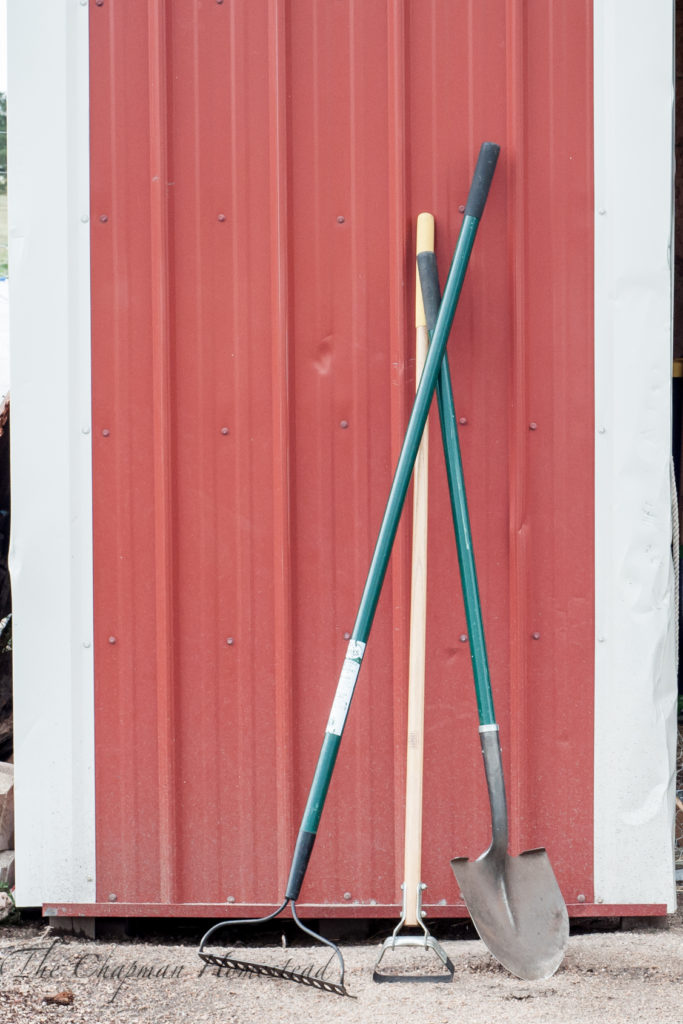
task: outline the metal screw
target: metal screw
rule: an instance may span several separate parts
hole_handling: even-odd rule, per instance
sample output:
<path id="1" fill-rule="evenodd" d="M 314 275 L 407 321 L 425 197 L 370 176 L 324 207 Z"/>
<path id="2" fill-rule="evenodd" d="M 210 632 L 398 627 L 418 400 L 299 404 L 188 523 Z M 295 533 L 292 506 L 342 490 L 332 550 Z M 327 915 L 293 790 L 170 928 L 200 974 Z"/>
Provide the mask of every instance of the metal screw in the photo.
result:
<path id="1" fill-rule="evenodd" d="M 82 432 L 84 435 L 88 435 L 90 432 L 90 428 L 89 426 L 85 426 L 82 428 Z"/>
<path id="2" fill-rule="evenodd" d="M 102 430 L 102 434 L 105 438 L 106 437 L 110 436 L 110 432 L 109 429 L 105 428 Z"/>
<path id="3" fill-rule="evenodd" d="M 116 902 L 117 900 L 117 895 L 114 893 L 110 893 L 108 898 L 110 902 Z"/>
<path id="4" fill-rule="evenodd" d="M 108 221 L 108 217 L 106 214 L 102 214 L 99 219 L 101 223 L 105 223 Z"/>
<path id="5" fill-rule="evenodd" d="M 82 645 L 85 649 L 86 649 L 90 648 L 91 644 L 90 641 L 84 641 Z"/>
<path id="6" fill-rule="evenodd" d="M 81 216 L 81 222 L 85 224 L 89 222 L 89 215 L 85 214 Z"/>
<path id="7" fill-rule="evenodd" d="M 596 898 L 596 903 L 601 904 L 604 902 L 604 898 L 600 896 L 599 896 L 597 897 Z"/>
<path id="8" fill-rule="evenodd" d="M 464 417 L 460 417 L 458 422 L 462 425 L 466 425 L 468 421 L 467 422 L 467 418 L 463 416 Z"/>
<path id="9" fill-rule="evenodd" d="M 351 898 L 351 894 L 350 892 L 346 892 L 343 894 L 343 898 L 346 900 L 350 900 Z"/>
<path id="10" fill-rule="evenodd" d="M 224 435 L 228 435 L 229 433 L 229 428 L 225 427 L 222 427 L 221 430 L 221 434 Z"/>
<path id="11" fill-rule="evenodd" d="M 109 644 L 116 644 L 117 640 L 118 639 L 114 636 L 110 636 L 108 639 Z"/>
<path id="12" fill-rule="evenodd" d="M 535 431 L 537 428 L 537 423 L 535 422 L 531 422 L 529 425 L 529 429 L 533 431 Z"/>
<path id="13" fill-rule="evenodd" d="M 536 640 L 540 639 L 541 634 L 539 632 L 535 632 L 533 633 L 532 634 L 532 639 Z"/>
<path id="14" fill-rule="evenodd" d="M 95 0 L 97 6 L 103 6 L 104 2 L 104 0 Z"/>
<path id="15" fill-rule="evenodd" d="M 585 895 L 583 894 L 578 894 L 577 899 L 578 903 L 584 903 L 586 899 Z"/>
<path id="16" fill-rule="evenodd" d="M 218 218 L 217 218 L 219 222 L 225 222 L 226 218 L 226 215 L 221 213 L 221 214 L 218 215 Z"/>
<path id="17" fill-rule="evenodd" d="M 344 632 L 343 637 L 346 640 L 350 640 L 351 636 L 352 635 L 348 632 Z"/>
<path id="18" fill-rule="evenodd" d="M 234 903 L 235 901 L 235 897 L 233 896 L 228 896 L 227 901 L 229 903 Z"/>
<path id="19" fill-rule="evenodd" d="M 337 221 L 339 224 L 343 224 L 345 221 L 345 217 L 340 215 L 340 216 L 337 217 Z"/>
<path id="20" fill-rule="evenodd" d="M 599 215 L 603 216 L 606 214 L 606 210 L 603 208 L 602 208 L 598 210 Z"/>
<path id="21" fill-rule="evenodd" d="M 426 890 L 427 886 L 426 883 L 420 883 L 420 888 L 422 891 Z"/>
<path id="22" fill-rule="evenodd" d="M 467 634 L 461 634 L 459 638 L 460 641 L 464 643 L 467 642 L 468 638 Z"/>
<path id="23" fill-rule="evenodd" d="M 463 205 L 459 205 L 458 209 L 461 214 L 465 212 L 465 206 Z"/>
<path id="24" fill-rule="evenodd" d="M 343 420 L 341 422 L 340 420 L 340 425 L 341 429 L 347 429 L 349 425 L 347 420 Z"/>
<path id="25" fill-rule="evenodd" d="M 234 643 L 234 639 L 233 637 L 229 637 L 226 639 L 226 643 L 228 646 L 232 646 Z"/>

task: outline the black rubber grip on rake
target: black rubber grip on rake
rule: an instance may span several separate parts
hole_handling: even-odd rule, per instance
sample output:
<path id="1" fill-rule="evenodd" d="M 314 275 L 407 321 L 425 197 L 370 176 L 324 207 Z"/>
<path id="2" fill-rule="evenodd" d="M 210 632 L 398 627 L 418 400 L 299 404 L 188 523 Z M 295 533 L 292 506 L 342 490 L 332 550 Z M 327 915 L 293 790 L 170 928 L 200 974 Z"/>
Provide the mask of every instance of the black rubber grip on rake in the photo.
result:
<path id="1" fill-rule="evenodd" d="M 465 215 L 474 217 L 478 220 L 481 218 L 491 184 L 501 146 L 490 142 L 484 142 L 481 147 L 465 209 Z"/>
<path id="2" fill-rule="evenodd" d="M 431 336 L 435 328 L 441 301 L 441 294 L 435 253 L 431 251 L 426 251 L 417 254 L 417 262 L 427 328 Z"/>
<path id="3" fill-rule="evenodd" d="M 317 833 L 301 830 L 298 834 L 285 895 L 286 899 L 296 902 L 298 898 Z"/>

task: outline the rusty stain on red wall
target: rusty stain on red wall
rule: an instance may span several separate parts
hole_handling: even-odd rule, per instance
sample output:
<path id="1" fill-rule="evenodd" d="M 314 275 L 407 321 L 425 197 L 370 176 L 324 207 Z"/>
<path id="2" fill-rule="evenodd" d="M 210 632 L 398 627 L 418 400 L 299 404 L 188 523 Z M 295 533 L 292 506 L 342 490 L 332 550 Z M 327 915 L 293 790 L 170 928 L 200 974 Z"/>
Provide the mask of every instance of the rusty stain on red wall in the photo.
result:
<path id="1" fill-rule="evenodd" d="M 399 449 L 413 391 L 414 225 L 420 210 L 435 213 L 440 271 L 445 278 L 479 144 L 486 138 L 501 143 L 502 153 L 449 346 L 485 621 L 509 790 L 513 851 L 546 845 L 571 912 L 579 892 L 592 904 L 593 618 L 593 216 L 591 4 L 357 0 L 344 4 L 272 0 L 242 5 L 188 0 L 121 1 L 91 8 L 91 121 L 97 856 L 98 903 L 115 893 L 121 913 L 217 913 L 229 898 L 235 914 L 280 901 L 298 826 Z M 409 572 L 408 509 L 383 593 L 301 902 L 313 916 L 392 916 L 399 903 L 402 861 Z M 464 914 L 449 865 L 451 855 L 481 853 L 488 841 L 488 808 L 478 746 L 475 704 L 442 455 L 432 444 L 423 877 L 429 913 Z"/>

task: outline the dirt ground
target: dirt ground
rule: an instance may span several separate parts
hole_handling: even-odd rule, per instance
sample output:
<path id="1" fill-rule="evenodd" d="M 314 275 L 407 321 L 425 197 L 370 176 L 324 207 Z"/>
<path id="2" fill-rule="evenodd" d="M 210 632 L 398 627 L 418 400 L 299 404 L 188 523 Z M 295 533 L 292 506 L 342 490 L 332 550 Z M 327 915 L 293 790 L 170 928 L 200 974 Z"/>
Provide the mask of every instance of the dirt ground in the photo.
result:
<path id="1" fill-rule="evenodd" d="M 683 1023 L 683 908 L 664 927 L 572 933 L 564 963 L 550 980 L 532 983 L 517 980 L 496 963 L 479 939 L 442 940 L 456 970 L 448 984 L 428 979 L 382 984 L 373 981 L 373 968 L 380 945 L 378 938 L 358 944 L 342 943 L 349 990 L 355 998 L 346 998 L 282 980 L 229 973 L 222 976 L 202 967 L 194 939 L 92 940 L 59 935 L 43 924 L 0 926 L 0 1021 L 17 1024 L 27 1021 L 78 1024 L 126 1024 L 192 1022 L 196 1024 L 258 1024 L 337 1021 L 347 1024 L 532 1024 L 569 1024 L 590 1022 L 668 1024 Z M 382 969 L 414 970 L 418 974 L 441 967 L 432 953 L 414 949 L 387 954 Z M 242 953 L 262 962 L 273 954 L 280 963 L 295 955 L 304 961 L 308 950 L 285 950 L 251 946 Z M 45 997 L 61 997 L 61 1004 L 44 1002 Z"/>

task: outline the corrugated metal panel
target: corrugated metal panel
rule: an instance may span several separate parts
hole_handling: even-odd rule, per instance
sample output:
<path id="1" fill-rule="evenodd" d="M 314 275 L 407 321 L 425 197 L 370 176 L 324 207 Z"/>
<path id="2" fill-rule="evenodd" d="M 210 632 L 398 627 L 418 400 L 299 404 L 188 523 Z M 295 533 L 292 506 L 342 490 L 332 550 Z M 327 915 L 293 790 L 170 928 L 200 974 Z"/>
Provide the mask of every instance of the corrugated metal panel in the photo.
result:
<path id="1" fill-rule="evenodd" d="M 500 141 L 502 155 L 450 345 L 484 611 L 510 791 L 513 848 L 547 845 L 568 903 L 592 902 L 593 513 L 592 154 L 591 4 L 362 2 L 344 5 L 278 0 L 249 5 L 129 0 L 91 10 L 91 90 L 97 860 L 97 900 L 173 907 L 234 902 L 235 909 L 275 902 L 283 891 L 290 854 L 400 444 L 412 392 L 413 224 L 422 208 L 436 214 L 440 266 L 445 275 L 479 142 Z M 402 526 L 303 895 L 313 914 L 372 914 L 397 903 L 401 878 L 409 535 Z M 487 806 L 476 731 L 476 713 L 441 454 L 431 445 L 430 584 L 424 874 L 429 899 L 443 914 L 463 911 L 447 860 L 454 854 L 479 854 L 488 840 Z"/>

